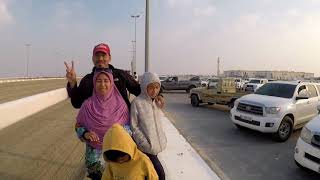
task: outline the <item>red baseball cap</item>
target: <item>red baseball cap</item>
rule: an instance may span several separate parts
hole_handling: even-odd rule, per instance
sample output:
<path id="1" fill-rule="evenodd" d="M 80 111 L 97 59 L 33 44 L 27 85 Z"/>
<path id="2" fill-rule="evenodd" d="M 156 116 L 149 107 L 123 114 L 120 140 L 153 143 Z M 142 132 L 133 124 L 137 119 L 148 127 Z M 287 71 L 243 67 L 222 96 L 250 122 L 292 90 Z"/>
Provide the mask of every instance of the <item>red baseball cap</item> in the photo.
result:
<path id="1" fill-rule="evenodd" d="M 110 55 L 110 49 L 108 45 L 104 43 L 99 43 L 101 44 L 96 45 L 93 50 L 93 52 L 94 56 L 97 52 L 102 52 Z"/>

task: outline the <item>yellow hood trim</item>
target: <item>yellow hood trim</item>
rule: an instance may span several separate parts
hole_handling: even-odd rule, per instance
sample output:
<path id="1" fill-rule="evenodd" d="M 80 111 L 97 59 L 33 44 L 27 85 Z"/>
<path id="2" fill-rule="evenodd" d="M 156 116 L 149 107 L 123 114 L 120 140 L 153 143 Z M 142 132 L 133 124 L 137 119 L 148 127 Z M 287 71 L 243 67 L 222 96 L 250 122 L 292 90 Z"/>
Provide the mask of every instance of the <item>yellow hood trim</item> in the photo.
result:
<path id="1" fill-rule="evenodd" d="M 118 124 L 114 124 L 107 132 L 104 137 L 103 142 L 103 153 L 109 150 L 117 150 L 128 154 L 132 160 L 134 160 L 136 155 L 137 149 L 137 147 L 131 136 L 128 134 L 122 126 Z M 107 161 L 109 160 L 103 155 L 104 159 Z"/>

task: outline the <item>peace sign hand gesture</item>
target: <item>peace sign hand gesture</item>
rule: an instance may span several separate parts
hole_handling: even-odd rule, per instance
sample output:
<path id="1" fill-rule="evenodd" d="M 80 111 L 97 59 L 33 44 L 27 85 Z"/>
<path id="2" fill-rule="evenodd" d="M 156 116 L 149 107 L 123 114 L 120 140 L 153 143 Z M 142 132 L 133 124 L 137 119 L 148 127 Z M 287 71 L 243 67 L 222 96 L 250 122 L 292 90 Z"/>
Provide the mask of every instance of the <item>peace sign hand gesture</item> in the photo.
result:
<path id="1" fill-rule="evenodd" d="M 64 63 L 66 67 L 66 77 L 67 79 L 70 84 L 70 85 L 72 89 L 76 84 L 77 80 L 76 82 L 76 74 L 74 68 L 74 63 L 75 62 L 71 61 L 71 69 L 70 67 L 65 61 Z"/>

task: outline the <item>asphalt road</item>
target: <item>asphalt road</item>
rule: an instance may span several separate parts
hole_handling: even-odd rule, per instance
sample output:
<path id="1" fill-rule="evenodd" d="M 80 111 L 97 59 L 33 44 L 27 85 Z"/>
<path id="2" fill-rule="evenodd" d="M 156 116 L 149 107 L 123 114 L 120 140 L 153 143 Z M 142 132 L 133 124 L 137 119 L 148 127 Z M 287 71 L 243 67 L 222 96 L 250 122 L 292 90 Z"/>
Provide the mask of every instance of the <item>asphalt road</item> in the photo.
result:
<path id="1" fill-rule="evenodd" d="M 291 180 L 320 180 L 320 175 L 316 173 L 299 169 L 295 164 L 293 156 L 294 149 L 297 139 L 300 135 L 300 131 L 294 132 L 292 137 L 287 142 L 281 143 L 274 142 L 269 134 L 264 134 L 250 130 L 239 130 L 233 125 L 229 117 L 229 109 L 222 106 L 212 106 L 206 105 L 196 108 L 191 106 L 187 93 L 180 91 L 163 93 L 166 100 L 166 111 L 169 118 L 180 132 L 199 153 L 202 157 L 209 165 L 222 179 L 241 180 L 268 180 L 272 179 Z"/>
<path id="2" fill-rule="evenodd" d="M 52 80 L 43 80 L 27 81 L 17 82 L 1 83 L 0 86 L 0 104 L 6 102 L 19 99 L 25 97 L 40 93 L 45 92 L 56 89 L 61 88 L 66 86 L 66 82 L 68 82 L 64 79 L 56 79 Z"/>

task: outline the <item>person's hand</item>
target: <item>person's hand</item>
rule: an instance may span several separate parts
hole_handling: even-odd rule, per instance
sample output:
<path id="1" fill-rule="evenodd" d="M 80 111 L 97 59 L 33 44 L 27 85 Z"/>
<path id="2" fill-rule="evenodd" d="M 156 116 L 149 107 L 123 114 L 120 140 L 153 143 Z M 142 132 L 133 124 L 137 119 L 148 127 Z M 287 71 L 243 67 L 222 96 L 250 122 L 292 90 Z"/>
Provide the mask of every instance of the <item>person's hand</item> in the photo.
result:
<path id="1" fill-rule="evenodd" d="M 155 101 L 157 106 L 162 109 L 164 107 L 165 101 L 163 97 L 161 96 L 157 96 L 156 98 L 155 96 Z"/>
<path id="2" fill-rule="evenodd" d="M 92 132 L 87 132 L 84 134 L 84 138 L 87 140 L 94 142 L 99 142 L 99 138 L 97 134 L 96 133 L 91 131 Z"/>
<path id="3" fill-rule="evenodd" d="M 76 75 L 74 67 L 74 63 L 75 62 L 71 61 L 71 69 L 70 67 L 65 61 L 64 63 L 66 67 L 66 77 L 67 79 L 70 84 L 70 85 L 72 89 L 76 84 Z"/>

